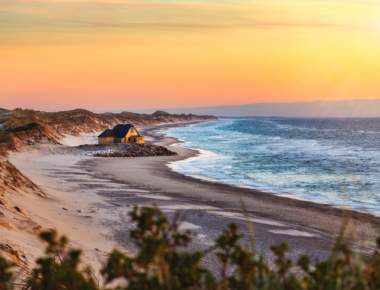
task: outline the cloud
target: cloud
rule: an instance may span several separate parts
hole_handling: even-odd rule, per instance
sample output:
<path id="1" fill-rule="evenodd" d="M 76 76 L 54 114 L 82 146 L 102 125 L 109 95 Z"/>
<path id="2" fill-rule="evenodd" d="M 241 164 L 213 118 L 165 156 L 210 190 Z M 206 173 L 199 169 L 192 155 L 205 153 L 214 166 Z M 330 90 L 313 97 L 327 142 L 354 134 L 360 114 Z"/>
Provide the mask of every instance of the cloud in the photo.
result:
<path id="1" fill-rule="evenodd" d="M 281 6 L 278 1 L 273 0 L 261 1 L 196 1 L 192 0 L 184 1 L 168 1 L 158 0 L 154 1 L 142 0 L 137 1 L 119 0 L 36 0 L 2 0 L 0 11 L 1 30 L 22 31 L 60 31 L 103 30 L 144 29 L 199 30 L 247 28 L 266 28 L 270 29 L 283 28 L 311 28 L 320 29 L 361 27 L 357 23 L 353 24 L 338 17 L 323 17 L 314 11 L 309 10 L 316 2 L 323 6 L 329 6 L 332 2 L 336 4 L 340 2 L 333 1 L 329 4 L 323 0 L 302 0 L 311 7 L 299 9 L 296 0 L 283 1 Z"/>

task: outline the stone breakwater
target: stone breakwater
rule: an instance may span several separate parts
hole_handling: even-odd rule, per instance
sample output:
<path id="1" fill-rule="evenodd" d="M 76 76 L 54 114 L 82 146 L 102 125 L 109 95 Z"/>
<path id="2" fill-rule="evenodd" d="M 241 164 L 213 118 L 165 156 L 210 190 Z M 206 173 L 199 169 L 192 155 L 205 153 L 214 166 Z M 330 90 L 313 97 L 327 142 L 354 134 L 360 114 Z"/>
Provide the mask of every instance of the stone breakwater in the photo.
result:
<path id="1" fill-rule="evenodd" d="M 88 155 L 91 155 L 95 157 L 139 157 L 162 156 L 171 156 L 178 154 L 172 151 L 162 146 L 153 145 L 149 144 L 142 145 L 136 144 L 113 144 L 111 145 L 83 145 L 78 147 L 81 151 Z"/>

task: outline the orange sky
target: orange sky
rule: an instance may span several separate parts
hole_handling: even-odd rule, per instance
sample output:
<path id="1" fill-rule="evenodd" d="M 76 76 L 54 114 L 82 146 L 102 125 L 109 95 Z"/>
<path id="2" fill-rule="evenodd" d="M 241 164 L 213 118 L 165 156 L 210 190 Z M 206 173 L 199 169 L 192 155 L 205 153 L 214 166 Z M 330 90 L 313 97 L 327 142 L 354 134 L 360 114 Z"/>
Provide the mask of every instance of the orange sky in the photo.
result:
<path id="1" fill-rule="evenodd" d="M 307 0 L 203 1 L 135 0 L 2 0 L 0 10 L 0 107 L 28 107 L 51 110 L 78 107 L 84 107 L 97 110 L 115 110 L 145 108 L 198 106 L 268 102 L 285 102 L 318 100 L 361 99 L 380 98 L 380 3 L 376 0 Z"/>

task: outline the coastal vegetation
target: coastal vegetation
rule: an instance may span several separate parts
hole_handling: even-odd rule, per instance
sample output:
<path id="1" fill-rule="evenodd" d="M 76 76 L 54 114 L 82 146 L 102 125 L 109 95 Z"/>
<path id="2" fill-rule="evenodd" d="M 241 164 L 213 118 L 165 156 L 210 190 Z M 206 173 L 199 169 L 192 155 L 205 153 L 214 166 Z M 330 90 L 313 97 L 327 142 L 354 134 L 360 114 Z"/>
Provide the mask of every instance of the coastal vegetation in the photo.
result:
<path id="1" fill-rule="evenodd" d="M 13 274 L 14 265 L 0 257 L 0 290 L 8 289 L 55 290 L 61 289 L 82 290 L 116 289 L 121 290 L 176 289 L 244 290 L 248 289 L 267 290 L 370 290 L 380 289 L 380 239 L 377 247 L 370 255 L 362 256 L 352 251 L 342 232 L 336 241 L 330 255 L 327 259 L 313 262 L 308 256 L 302 256 L 295 262 L 288 257 L 286 244 L 275 245 L 271 247 L 274 258 L 272 263 L 267 262 L 264 256 L 256 253 L 254 249 L 242 244 L 241 240 L 242 236 L 236 226 L 232 224 L 225 229 L 210 248 L 204 251 L 190 251 L 186 249 L 191 241 L 191 233 L 179 229 L 180 218 L 175 218 L 171 221 L 157 208 L 135 208 L 130 212 L 131 221 L 136 225 L 130 232 L 130 237 L 138 249 L 134 255 L 127 255 L 117 250 L 110 254 L 99 275 L 95 275 L 90 267 L 82 265 L 80 250 L 69 248 L 67 237 L 59 236 L 55 230 L 43 231 L 39 236 L 46 244 L 45 256 L 39 258 L 29 275 L 21 280 Z M 207 255 L 215 255 L 219 263 L 219 273 L 212 272 L 202 265 L 202 259 Z"/>

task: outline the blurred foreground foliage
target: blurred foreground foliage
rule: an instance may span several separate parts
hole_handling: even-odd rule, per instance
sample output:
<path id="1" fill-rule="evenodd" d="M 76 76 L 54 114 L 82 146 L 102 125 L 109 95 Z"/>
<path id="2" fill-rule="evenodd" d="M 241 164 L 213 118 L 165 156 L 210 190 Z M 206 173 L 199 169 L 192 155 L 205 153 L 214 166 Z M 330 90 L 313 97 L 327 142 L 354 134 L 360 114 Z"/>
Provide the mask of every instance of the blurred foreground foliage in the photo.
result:
<path id="1" fill-rule="evenodd" d="M 68 239 L 59 236 L 54 230 L 44 232 L 39 236 L 47 245 L 44 257 L 38 259 L 35 267 L 22 283 L 14 283 L 16 278 L 12 271 L 14 265 L 0 257 L 0 290 L 16 289 L 47 290 L 91 290 L 95 289 L 132 290 L 179 290 L 183 289 L 194 290 L 255 290 L 359 290 L 380 289 L 380 241 L 378 241 L 379 249 L 375 250 L 371 255 L 364 257 L 354 253 L 341 237 L 337 239 L 330 256 L 326 260 L 313 262 L 306 256 L 301 256 L 296 264 L 287 255 L 288 249 L 286 244 L 270 247 L 275 257 L 273 265 L 269 265 L 262 256 L 244 246 L 241 242 L 242 236 L 235 225 L 230 225 L 221 233 L 214 246 L 206 251 L 191 252 L 185 249 L 191 241 L 191 234 L 179 230 L 177 221 L 170 222 L 158 208 L 136 208 L 129 214 L 136 227 L 129 233 L 138 250 L 134 256 L 128 256 L 116 249 L 110 254 L 102 270 L 98 275 L 94 275 L 90 268 L 84 267 L 81 261 L 81 250 L 68 248 Z M 220 273 L 213 273 L 203 266 L 201 262 L 204 256 L 213 252 L 219 261 Z"/>

